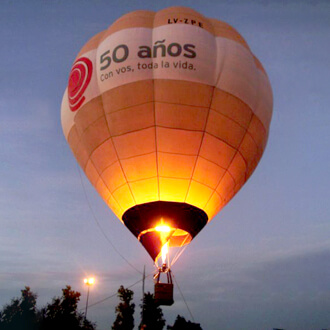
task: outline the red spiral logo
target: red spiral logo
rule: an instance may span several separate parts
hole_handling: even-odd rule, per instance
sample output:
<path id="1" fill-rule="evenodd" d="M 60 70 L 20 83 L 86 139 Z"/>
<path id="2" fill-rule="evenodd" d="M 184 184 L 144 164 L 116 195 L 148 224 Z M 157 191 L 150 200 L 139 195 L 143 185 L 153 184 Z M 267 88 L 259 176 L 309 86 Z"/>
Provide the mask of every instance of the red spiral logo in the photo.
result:
<path id="1" fill-rule="evenodd" d="M 74 64 L 71 70 L 69 78 L 68 89 L 68 94 L 69 104 L 71 111 L 75 111 L 79 109 L 85 99 L 84 93 L 90 82 L 92 75 L 93 67 L 92 63 L 89 59 L 85 57 L 80 57 Z"/>

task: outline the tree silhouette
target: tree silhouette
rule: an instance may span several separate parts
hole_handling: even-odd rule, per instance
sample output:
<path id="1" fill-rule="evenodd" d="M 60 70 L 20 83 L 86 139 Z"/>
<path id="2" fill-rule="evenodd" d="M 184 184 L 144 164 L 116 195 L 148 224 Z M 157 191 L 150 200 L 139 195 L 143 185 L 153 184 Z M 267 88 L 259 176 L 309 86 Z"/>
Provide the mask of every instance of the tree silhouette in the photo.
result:
<path id="1" fill-rule="evenodd" d="M 0 330 L 14 330 L 18 329 L 23 330 L 34 330 L 38 329 L 37 316 L 36 303 L 37 295 L 30 290 L 30 287 L 26 286 L 24 290 L 21 290 L 21 297 L 12 299 L 11 304 L 5 305 L 3 309 L 0 313 Z"/>
<path id="2" fill-rule="evenodd" d="M 166 322 L 164 318 L 163 319 L 163 314 L 161 308 L 155 303 L 153 294 L 152 295 L 150 292 L 146 293 L 145 292 L 142 302 L 141 306 L 140 304 L 141 310 L 141 322 L 139 328 L 139 329 L 156 330 L 162 330 L 164 327 Z"/>
<path id="3" fill-rule="evenodd" d="M 45 306 L 41 311 L 40 330 L 74 330 L 83 329 L 94 330 L 96 325 L 85 319 L 83 313 L 79 313 L 77 310 L 78 303 L 80 299 L 80 293 L 72 290 L 70 286 L 66 286 L 66 288 L 62 289 L 62 297 L 54 297 L 51 303 Z"/>
<path id="4" fill-rule="evenodd" d="M 132 330 L 134 327 L 134 316 L 135 304 L 131 302 L 133 298 L 134 293 L 132 290 L 126 289 L 122 286 L 118 289 L 118 296 L 121 302 L 120 302 L 116 308 L 116 315 L 117 313 L 116 319 L 113 324 L 112 326 L 112 330 Z"/>
<path id="5" fill-rule="evenodd" d="M 167 329 L 172 330 L 202 330 L 201 326 L 197 323 L 193 323 L 190 321 L 186 321 L 185 318 L 179 315 L 178 315 L 173 326 L 167 326 Z"/>
<path id="6" fill-rule="evenodd" d="M 21 297 L 12 299 L 10 304 L 4 306 L 0 313 L 0 330 L 95 330 L 96 328 L 95 324 L 85 319 L 84 314 L 77 311 L 77 308 L 80 297 L 80 293 L 72 290 L 70 286 L 66 286 L 66 288 L 62 290 L 62 296 L 53 298 L 52 303 L 48 304 L 39 311 L 36 306 L 37 295 L 31 291 L 29 287 L 25 287 L 25 289 L 21 291 Z"/>

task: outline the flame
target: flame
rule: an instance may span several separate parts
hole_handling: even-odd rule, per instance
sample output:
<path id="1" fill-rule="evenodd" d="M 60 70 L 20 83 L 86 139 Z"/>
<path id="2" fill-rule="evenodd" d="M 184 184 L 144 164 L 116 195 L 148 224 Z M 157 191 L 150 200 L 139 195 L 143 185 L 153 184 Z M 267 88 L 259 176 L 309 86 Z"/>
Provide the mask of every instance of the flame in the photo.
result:
<path id="1" fill-rule="evenodd" d="M 168 242 L 166 242 L 162 247 L 161 251 L 162 257 L 162 263 L 165 264 L 166 262 L 166 257 L 168 253 L 169 249 L 168 246 Z"/>
<path id="2" fill-rule="evenodd" d="M 166 264 L 166 258 L 168 254 L 169 250 L 169 243 L 168 241 L 170 236 L 169 235 L 173 230 L 171 227 L 165 224 L 163 218 L 162 218 L 159 224 L 154 228 L 156 230 L 155 231 L 159 232 L 160 237 L 162 245 L 161 251 L 162 261 L 163 264 Z"/>
<path id="3" fill-rule="evenodd" d="M 171 231 L 171 227 L 162 224 L 162 225 L 157 226 L 156 225 L 155 230 L 162 233 L 169 233 Z"/>

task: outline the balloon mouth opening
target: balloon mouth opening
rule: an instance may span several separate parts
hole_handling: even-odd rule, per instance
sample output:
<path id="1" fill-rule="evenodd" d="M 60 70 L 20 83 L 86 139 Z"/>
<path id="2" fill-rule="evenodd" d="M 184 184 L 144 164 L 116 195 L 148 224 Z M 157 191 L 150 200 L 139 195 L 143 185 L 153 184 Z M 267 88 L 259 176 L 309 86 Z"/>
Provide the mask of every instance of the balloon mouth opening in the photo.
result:
<path id="1" fill-rule="evenodd" d="M 161 201 L 156 201 L 143 204 L 136 205 L 126 211 L 123 215 L 122 219 L 125 225 L 140 242 L 149 254 L 152 259 L 156 262 L 164 255 L 168 257 L 169 253 L 173 258 L 173 251 L 178 250 L 179 257 L 182 251 L 200 231 L 206 224 L 208 220 L 207 214 L 202 210 L 192 205 L 185 203 Z M 171 266 L 168 262 L 166 266 Z"/>
<path id="2" fill-rule="evenodd" d="M 169 267 L 173 262 L 175 260 L 170 257 L 177 254 L 181 248 L 189 244 L 192 240 L 192 236 L 186 231 L 182 229 L 172 227 L 171 225 L 165 224 L 163 219 L 161 219 L 160 223 L 156 224 L 156 226 L 145 230 L 141 232 L 138 236 L 138 240 L 144 245 L 148 241 L 152 241 L 157 247 L 158 254 L 154 256 L 154 261 L 157 267 L 161 267 L 163 264 L 167 264 Z"/>

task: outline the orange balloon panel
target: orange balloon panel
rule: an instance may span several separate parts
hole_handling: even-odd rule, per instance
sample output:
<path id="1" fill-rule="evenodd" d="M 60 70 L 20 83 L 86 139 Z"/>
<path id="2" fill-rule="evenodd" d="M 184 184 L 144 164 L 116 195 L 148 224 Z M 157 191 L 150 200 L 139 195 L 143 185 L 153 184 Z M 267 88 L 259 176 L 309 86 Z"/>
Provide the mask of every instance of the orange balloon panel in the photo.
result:
<path id="1" fill-rule="evenodd" d="M 172 7 L 158 12 L 136 11 L 123 16 L 108 28 L 91 39 L 82 49 L 73 65 L 62 103 L 62 124 L 64 134 L 77 160 L 91 182 L 111 209 L 141 242 L 154 260 L 158 255 L 163 243 L 154 229 L 161 220 L 175 229 L 167 238 L 172 246 L 186 244 L 225 206 L 252 174 L 262 155 L 266 145 L 272 112 L 272 92 L 268 78 L 261 64 L 250 50 L 246 42 L 236 30 L 224 22 L 207 18 L 192 9 L 181 7 Z"/>

